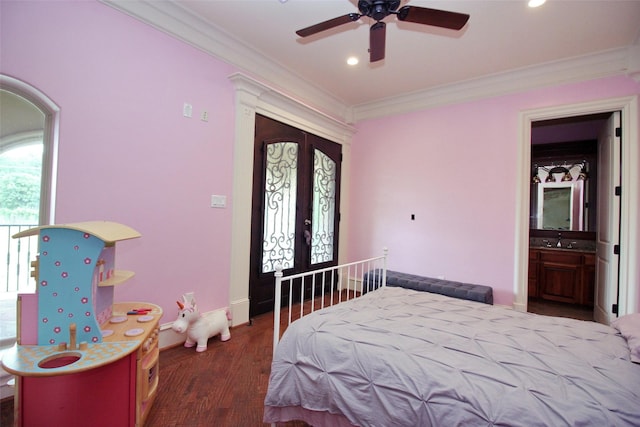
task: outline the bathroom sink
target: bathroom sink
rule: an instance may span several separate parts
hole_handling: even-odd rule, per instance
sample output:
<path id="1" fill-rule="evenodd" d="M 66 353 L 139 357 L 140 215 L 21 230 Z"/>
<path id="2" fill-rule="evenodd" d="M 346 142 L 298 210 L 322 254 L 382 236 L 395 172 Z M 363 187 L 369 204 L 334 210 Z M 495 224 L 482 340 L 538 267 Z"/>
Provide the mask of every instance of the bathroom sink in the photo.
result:
<path id="1" fill-rule="evenodd" d="M 38 367 L 45 369 L 50 369 L 62 367 L 70 365 L 76 362 L 82 358 L 82 354 L 77 352 L 62 352 L 47 357 L 42 360 L 38 363 Z"/>
<path id="2" fill-rule="evenodd" d="M 550 247 L 542 245 L 543 246 L 531 246 L 532 249 L 540 249 L 557 251 L 576 252 L 595 252 L 595 249 L 583 247 L 571 247 L 573 248 L 565 247 L 561 247 L 559 248 L 554 246 Z"/>

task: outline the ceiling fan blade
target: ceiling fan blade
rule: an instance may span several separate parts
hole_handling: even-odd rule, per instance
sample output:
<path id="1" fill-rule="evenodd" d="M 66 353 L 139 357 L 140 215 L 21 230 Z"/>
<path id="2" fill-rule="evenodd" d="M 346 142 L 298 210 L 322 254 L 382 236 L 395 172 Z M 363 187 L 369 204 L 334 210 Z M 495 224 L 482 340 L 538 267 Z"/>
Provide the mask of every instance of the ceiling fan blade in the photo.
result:
<path id="1" fill-rule="evenodd" d="M 306 37 L 329 29 L 351 22 L 355 21 L 359 19 L 361 15 L 357 13 L 351 13 L 346 15 L 345 15 L 322 22 L 305 28 L 300 30 L 296 31 L 296 34 L 301 37 Z"/>
<path id="2" fill-rule="evenodd" d="M 469 18 L 468 14 L 459 13 L 414 6 L 403 6 L 397 13 L 398 20 L 457 30 L 460 30 L 467 22 Z"/>
<path id="3" fill-rule="evenodd" d="M 384 22 L 378 21 L 370 27 L 370 46 L 369 50 L 370 54 L 370 62 L 375 62 L 384 59 L 385 55 L 386 31 L 386 26 Z"/>

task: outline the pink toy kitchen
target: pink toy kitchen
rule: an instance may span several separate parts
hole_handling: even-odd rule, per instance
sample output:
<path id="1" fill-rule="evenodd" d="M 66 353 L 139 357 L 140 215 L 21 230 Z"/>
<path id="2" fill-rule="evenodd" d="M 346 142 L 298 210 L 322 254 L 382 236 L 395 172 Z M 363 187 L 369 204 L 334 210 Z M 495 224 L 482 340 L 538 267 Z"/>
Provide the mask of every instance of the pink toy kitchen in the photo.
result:
<path id="1" fill-rule="evenodd" d="M 35 294 L 19 294 L 17 305 L 17 344 L 3 355 L 2 368 L 16 376 L 15 404 L 15 426 L 142 426 L 156 397 L 159 374 L 158 324 L 162 314 L 161 308 L 148 302 L 114 302 L 114 287 L 124 283 L 135 274 L 115 268 L 117 242 L 141 237 L 140 233 L 126 225 L 105 221 L 92 221 L 70 224 L 35 227 L 17 234 L 14 239 L 38 235 L 38 258 L 31 262 L 37 285 Z"/>

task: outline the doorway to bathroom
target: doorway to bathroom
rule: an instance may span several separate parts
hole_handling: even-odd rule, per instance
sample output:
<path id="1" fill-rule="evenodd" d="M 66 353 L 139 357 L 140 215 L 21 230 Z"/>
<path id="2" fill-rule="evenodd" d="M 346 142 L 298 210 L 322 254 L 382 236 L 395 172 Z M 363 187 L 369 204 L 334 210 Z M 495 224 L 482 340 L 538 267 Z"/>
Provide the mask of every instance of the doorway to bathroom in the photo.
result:
<path id="1" fill-rule="evenodd" d="M 609 188 L 619 185 L 620 167 L 619 156 L 620 138 L 615 136 L 620 130 L 620 112 L 608 112 L 594 114 L 536 121 L 531 123 L 531 170 L 528 293 L 528 312 L 589 320 L 605 318 L 609 304 L 617 304 L 618 272 L 618 257 L 606 256 L 612 249 L 597 242 L 619 241 L 619 222 L 610 221 L 610 215 L 619 219 L 619 204 Z M 596 280 L 596 264 L 599 271 L 600 280 Z"/>
<path id="2" fill-rule="evenodd" d="M 530 210 L 531 166 L 531 134 L 532 124 L 538 121 L 557 119 L 620 111 L 620 160 L 619 189 L 610 188 L 610 192 L 622 194 L 611 199 L 619 204 L 619 215 L 611 215 L 611 207 L 603 208 L 606 215 L 600 215 L 602 222 L 612 227 L 619 226 L 619 233 L 610 233 L 604 237 L 619 236 L 618 241 L 597 243 L 597 256 L 609 256 L 617 260 L 618 268 L 599 268 L 607 262 L 597 258 L 597 271 L 594 298 L 604 295 L 614 295 L 610 301 L 605 298 L 601 313 L 595 312 L 595 321 L 609 323 L 618 316 L 637 311 L 638 291 L 637 285 L 638 269 L 637 261 L 638 251 L 638 205 L 640 198 L 637 190 L 640 174 L 634 165 L 640 153 L 640 149 L 635 142 L 638 137 L 638 101 L 637 96 L 606 99 L 587 103 L 557 106 L 525 111 L 520 114 L 521 133 L 519 137 L 519 166 L 522 173 L 519 177 L 518 205 L 518 219 L 516 225 L 516 259 L 514 288 L 516 292 L 515 308 L 527 312 L 528 296 Z M 619 278 L 618 292 L 610 286 L 610 276 L 616 273 Z M 603 248 L 609 247 L 610 251 Z"/>

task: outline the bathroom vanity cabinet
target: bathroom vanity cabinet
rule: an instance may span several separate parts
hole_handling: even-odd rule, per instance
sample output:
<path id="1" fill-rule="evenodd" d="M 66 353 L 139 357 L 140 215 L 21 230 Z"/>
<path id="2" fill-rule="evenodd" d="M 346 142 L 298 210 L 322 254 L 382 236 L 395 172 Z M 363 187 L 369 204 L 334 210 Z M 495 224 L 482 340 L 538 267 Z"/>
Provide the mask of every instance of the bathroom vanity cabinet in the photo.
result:
<path id="1" fill-rule="evenodd" d="M 528 291 L 529 297 L 587 306 L 593 306 L 595 286 L 595 253 L 575 250 L 550 248 L 530 248 L 529 257 Z"/>

